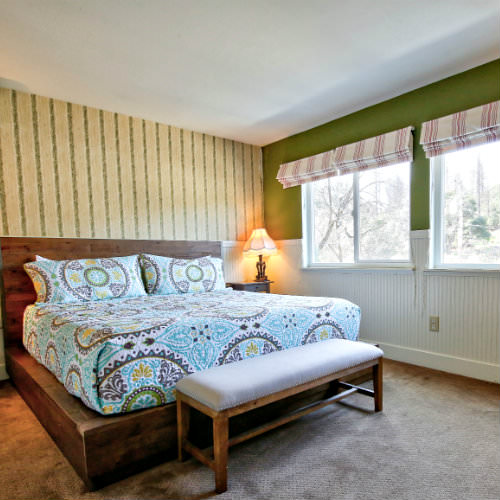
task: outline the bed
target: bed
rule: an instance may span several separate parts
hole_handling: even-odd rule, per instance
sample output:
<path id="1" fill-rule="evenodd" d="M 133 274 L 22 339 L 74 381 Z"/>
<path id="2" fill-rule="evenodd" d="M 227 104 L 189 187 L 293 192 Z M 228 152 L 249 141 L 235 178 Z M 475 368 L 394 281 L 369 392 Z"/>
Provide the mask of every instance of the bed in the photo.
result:
<path id="1" fill-rule="evenodd" d="M 158 406 L 175 401 L 175 384 L 183 376 L 212 367 L 276 351 L 333 338 L 357 340 L 359 328 L 359 308 L 346 300 L 338 299 L 259 294 L 228 289 L 223 291 L 147 296 L 113 299 L 82 303 L 29 305 L 24 316 L 23 343 L 30 354 L 53 373 L 70 393 L 80 398 L 90 408 L 102 414 L 117 414 Z"/>
<path id="2" fill-rule="evenodd" d="M 127 255 L 144 252 L 184 258 L 221 255 L 221 242 L 2 238 L 3 277 L 7 365 L 14 384 L 85 482 L 91 489 L 173 457 L 175 452 L 175 409 L 171 402 L 175 400 L 174 386 L 177 380 L 186 374 L 213 366 L 333 337 L 356 339 L 359 329 L 359 309 L 347 300 L 255 294 L 229 290 L 192 294 L 135 297 L 86 303 L 30 305 L 34 302 L 33 288 L 21 265 L 33 259 L 36 253 L 54 259 L 82 258 Z M 257 420 L 302 403 L 290 399 L 249 418 Z M 328 387 L 304 396 L 312 400 L 323 396 Z M 201 437 L 208 432 L 201 419 L 197 428 Z M 21 337 L 31 356 L 19 346 Z"/>

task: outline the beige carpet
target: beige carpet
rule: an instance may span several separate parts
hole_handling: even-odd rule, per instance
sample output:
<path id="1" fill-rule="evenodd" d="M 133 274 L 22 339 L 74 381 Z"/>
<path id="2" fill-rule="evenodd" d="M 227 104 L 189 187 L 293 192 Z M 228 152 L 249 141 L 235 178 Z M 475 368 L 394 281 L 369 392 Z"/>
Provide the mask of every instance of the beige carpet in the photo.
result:
<path id="1" fill-rule="evenodd" d="M 500 499 L 499 420 L 499 386 L 402 364 L 387 362 L 385 373 L 385 411 L 380 414 L 354 409 L 346 404 L 335 405 L 231 449 L 229 463 L 229 490 L 217 499 L 468 499 Z M 86 492 L 81 481 L 11 385 L 6 381 L 0 385 L 0 499 L 198 499 L 214 497 L 212 471 L 193 460 L 184 463 L 170 462 L 92 493 Z M 371 410 L 373 400 L 357 395 L 348 404 Z"/>

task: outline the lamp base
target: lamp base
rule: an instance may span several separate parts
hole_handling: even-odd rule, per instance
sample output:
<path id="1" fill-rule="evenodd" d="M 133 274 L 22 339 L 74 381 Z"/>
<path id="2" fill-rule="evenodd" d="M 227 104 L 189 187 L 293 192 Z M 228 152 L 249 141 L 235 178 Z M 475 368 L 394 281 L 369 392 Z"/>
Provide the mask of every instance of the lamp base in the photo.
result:
<path id="1" fill-rule="evenodd" d="M 257 273 L 255 281 L 258 282 L 264 281 L 268 281 L 268 278 L 265 273 L 266 269 L 266 264 L 263 260 L 261 255 L 259 255 L 259 261 L 256 263 Z"/>

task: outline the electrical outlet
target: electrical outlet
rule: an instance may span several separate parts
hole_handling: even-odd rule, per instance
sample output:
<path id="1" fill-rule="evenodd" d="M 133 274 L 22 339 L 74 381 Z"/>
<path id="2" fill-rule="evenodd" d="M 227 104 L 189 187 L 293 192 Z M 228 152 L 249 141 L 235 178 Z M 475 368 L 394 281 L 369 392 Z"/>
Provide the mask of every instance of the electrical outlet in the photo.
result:
<path id="1" fill-rule="evenodd" d="M 429 319 L 429 330 L 433 332 L 439 332 L 439 316 L 430 316 Z"/>

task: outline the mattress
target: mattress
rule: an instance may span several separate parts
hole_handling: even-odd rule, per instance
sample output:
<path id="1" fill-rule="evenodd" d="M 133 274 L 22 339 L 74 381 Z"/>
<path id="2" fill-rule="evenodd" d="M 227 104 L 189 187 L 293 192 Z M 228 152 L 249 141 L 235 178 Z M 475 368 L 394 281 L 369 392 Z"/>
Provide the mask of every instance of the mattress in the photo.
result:
<path id="1" fill-rule="evenodd" d="M 341 299 L 251 293 L 227 289 L 223 291 L 160 296 L 146 296 L 81 303 L 51 304 L 36 304 L 27 307 L 24 316 L 23 343 L 31 355 L 52 372 L 71 394 L 80 398 L 89 407 L 102 414 L 118 414 L 165 404 L 175 400 L 175 383 L 186 375 L 215 366 L 331 338 L 358 339 L 361 310 L 354 303 Z"/>

